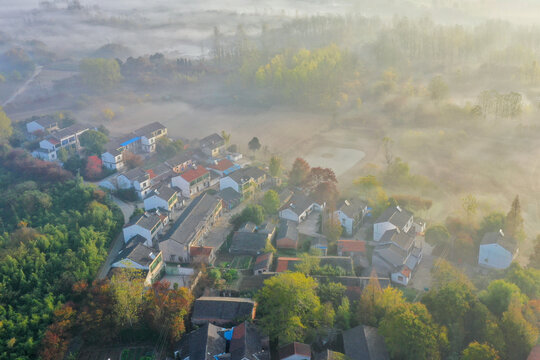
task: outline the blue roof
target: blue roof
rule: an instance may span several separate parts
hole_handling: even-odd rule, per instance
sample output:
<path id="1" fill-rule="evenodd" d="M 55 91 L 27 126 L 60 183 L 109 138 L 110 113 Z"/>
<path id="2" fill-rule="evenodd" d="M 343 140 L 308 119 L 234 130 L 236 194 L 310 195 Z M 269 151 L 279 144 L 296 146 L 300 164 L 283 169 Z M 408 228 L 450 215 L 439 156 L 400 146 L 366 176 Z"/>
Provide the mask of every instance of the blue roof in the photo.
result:
<path id="1" fill-rule="evenodd" d="M 126 146 L 130 144 L 139 140 L 140 140 L 140 139 L 139 135 L 138 137 L 135 137 L 120 144 L 122 146 Z"/>
<path id="2" fill-rule="evenodd" d="M 237 164 L 234 164 L 233 166 L 228 169 L 226 169 L 223 173 L 225 176 L 228 175 L 233 172 L 237 170 L 241 169 L 241 166 Z"/>
<path id="3" fill-rule="evenodd" d="M 225 339 L 230 341 L 232 339 L 233 333 L 234 328 L 233 328 L 229 330 L 224 332 L 224 337 Z"/>

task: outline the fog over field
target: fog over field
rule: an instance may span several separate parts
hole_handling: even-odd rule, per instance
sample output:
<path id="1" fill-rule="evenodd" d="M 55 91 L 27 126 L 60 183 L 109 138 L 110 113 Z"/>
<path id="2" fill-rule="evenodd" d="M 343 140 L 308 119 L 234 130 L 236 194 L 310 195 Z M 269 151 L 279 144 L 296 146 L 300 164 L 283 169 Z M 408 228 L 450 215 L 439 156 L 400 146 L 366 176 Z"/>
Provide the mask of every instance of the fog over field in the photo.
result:
<path id="1" fill-rule="evenodd" d="M 393 156 L 409 164 L 410 176 L 422 177 L 420 182 L 386 181 L 385 188 L 389 194 L 402 193 L 433 199 L 433 206 L 421 215 L 434 222 L 443 222 L 450 216 L 463 216 L 461 199 L 470 193 L 478 199 L 477 221 L 491 211 L 506 211 L 515 195 L 520 194 L 529 239 L 540 231 L 540 198 L 538 125 L 540 85 L 535 62 L 540 58 L 540 29 L 536 28 L 540 3 L 535 1 L 471 0 L 345 1 L 175 1 L 109 0 L 51 1 L 18 0 L 0 6 L 0 50 L 22 49 L 23 53 L 1 72 L 8 79 L 0 85 L 0 99 L 12 120 L 22 121 L 34 115 L 68 111 L 79 121 L 108 126 L 115 137 L 157 119 L 167 126 L 171 135 L 183 139 L 200 138 L 212 132 L 224 130 L 232 134 L 232 141 L 246 152 L 248 139 L 258 135 L 265 150 L 261 160 L 277 153 L 288 165 L 300 155 L 319 165 L 330 166 L 335 161 L 343 194 L 356 193 L 352 180 L 370 174 L 383 177 L 386 167 L 385 152 L 381 138 L 391 138 Z M 296 52 L 306 49 L 321 52 L 305 63 L 321 61 L 328 46 L 339 48 L 339 68 L 319 67 L 321 74 L 299 73 L 303 84 L 271 79 L 279 55 L 290 68 Z M 85 85 L 78 68 L 81 60 L 88 58 L 116 58 L 120 61 L 123 80 L 112 88 L 99 90 Z M 504 94 L 520 94 L 519 102 L 503 114 L 499 103 L 489 105 L 488 90 L 495 99 L 503 99 Z M 20 91 L 33 72 L 16 67 L 26 57 L 39 67 L 33 79 Z M 154 61 L 150 71 L 148 58 L 159 52 L 165 60 Z M 140 62 L 128 70 L 129 56 Z M 439 85 L 444 94 L 434 95 L 432 87 Z M 105 109 L 114 112 L 112 120 L 103 116 Z M 290 88 L 287 93 L 280 93 L 277 86 Z M 17 70 L 21 79 L 10 72 Z"/>

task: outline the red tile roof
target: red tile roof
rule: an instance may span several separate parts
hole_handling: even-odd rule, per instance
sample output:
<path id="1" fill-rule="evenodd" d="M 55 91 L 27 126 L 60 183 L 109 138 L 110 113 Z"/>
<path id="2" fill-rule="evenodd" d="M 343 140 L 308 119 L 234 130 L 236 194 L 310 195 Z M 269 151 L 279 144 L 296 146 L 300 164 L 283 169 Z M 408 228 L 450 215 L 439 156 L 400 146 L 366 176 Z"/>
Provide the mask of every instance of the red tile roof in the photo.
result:
<path id="1" fill-rule="evenodd" d="M 153 170 L 152 169 L 149 169 L 145 171 L 150 175 L 150 179 L 152 179 L 156 177 L 157 176 Z"/>
<path id="2" fill-rule="evenodd" d="M 54 145 L 61 144 L 59 143 L 61 142 L 56 139 L 52 137 L 48 137 L 50 138 L 45 139 L 49 142 Z"/>
<path id="3" fill-rule="evenodd" d="M 402 274 L 408 278 L 409 278 L 411 274 L 411 270 L 406 266 L 404 266 L 401 272 Z"/>
<path id="4" fill-rule="evenodd" d="M 260 263 L 269 259 L 272 254 L 273 253 L 265 253 L 265 254 L 258 255 L 255 261 L 255 265 L 256 264 Z"/>
<path id="5" fill-rule="evenodd" d="M 190 249 L 190 256 L 194 257 L 199 256 L 203 256 L 207 257 L 210 256 L 213 249 L 213 247 L 203 246 L 191 246 Z"/>
<path id="6" fill-rule="evenodd" d="M 527 360 L 540 360 L 540 345 L 538 345 L 534 347 L 528 357 Z"/>
<path id="7" fill-rule="evenodd" d="M 342 251 L 343 252 L 366 252 L 365 243 L 365 241 L 355 240 L 338 240 L 338 250 Z"/>
<path id="8" fill-rule="evenodd" d="M 198 167 L 194 169 L 191 169 L 187 171 L 180 175 L 187 181 L 190 182 L 199 178 L 210 172 L 203 167 L 201 166 Z"/>
<path id="9" fill-rule="evenodd" d="M 276 272 L 284 272 L 288 270 L 288 267 L 289 261 L 297 261 L 301 260 L 299 258 L 287 257 L 279 257 L 278 260 L 277 265 Z"/>
<path id="10" fill-rule="evenodd" d="M 279 349 L 279 358 L 282 359 L 287 358 L 294 355 L 300 355 L 311 358 L 311 346 L 306 344 L 295 342 L 292 343 L 284 346 Z"/>
<path id="11" fill-rule="evenodd" d="M 221 160 L 216 164 L 209 166 L 210 168 L 215 169 L 219 171 L 224 171 L 234 166 L 234 163 L 231 161 L 227 159 L 222 159 L 224 160 Z"/>

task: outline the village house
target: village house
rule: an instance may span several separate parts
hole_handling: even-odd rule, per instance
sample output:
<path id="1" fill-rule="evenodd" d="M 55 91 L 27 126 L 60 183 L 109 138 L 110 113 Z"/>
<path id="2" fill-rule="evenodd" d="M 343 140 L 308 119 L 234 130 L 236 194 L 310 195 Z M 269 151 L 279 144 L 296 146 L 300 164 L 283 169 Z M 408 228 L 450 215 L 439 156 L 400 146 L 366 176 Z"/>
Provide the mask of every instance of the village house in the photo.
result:
<path id="1" fill-rule="evenodd" d="M 125 225 L 123 229 L 124 241 L 126 243 L 136 236 L 140 236 L 145 239 L 144 244 L 149 247 L 152 247 L 153 241 L 162 230 L 164 226 L 164 221 L 168 220 L 167 216 L 162 215 L 157 212 L 146 212 L 139 216 L 136 220 Z"/>
<path id="2" fill-rule="evenodd" d="M 163 185 L 158 188 L 153 190 L 145 197 L 144 202 L 144 207 L 146 211 L 157 209 L 162 209 L 171 214 L 178 203 L 178 193 L 176 190 L 169 187 L 165 185 Z"/>
<path id="3" fill-rule="evenodd" d="M 412 228 L 413 224 L 413 214 L 410 212 L 398 206 L 390 206 L 381 214 L 375 222 L 373 226 L 373 237 L 374 241 L 379 241 L 382 237 L 386 231 L 390 230 L 397 229 L 402 232 L 407 233 Z"/>
<path id="4" fill-rule="evenodd" d="M 267 337 L 262 337 L 257 328 L 251 321 L 245 321 L 232 329 L 232 336 L 230 343 L 229 351 L 231 355 L 230 360 L 270 360 L 269 342 Z"/>
<path id="5" fill-rule="evenodd" d="M 291 196 L 279 210 L 279 216 L 281 219 L 290 220 L 299 223 L 303 221 L 314 211 L 319 211 L 324 208 L 324 204 L 319 204 L 308 196 L 299 191 L 297 191 Z"/>
<path id="6" fill-rule="evenodd" d="M 282 220 L 279 225 L 277 234 L 276 239 L 276 248 L 281 249 L 298 249 L 298 242 L 299 236 L 297 228 L 297 223 L 293 221 L 289 220 Z"/>
<path id="7" fill-rule="evenodd" d="M 232 210 L 242 202 L 242 195 L 234 190 L 233 188 L 228 187 L 216 193 L 216 196 L 222 200 L 224 204 L 224 208 L 228 210 Z"/>
<path id="8" fill-rule="evenodd" d="M 216 133 L 208 136 L 200 140 L 199 144 L 201 149 L 203 153 L 213 158 L 217 158 L 224 151 L 225 147 L 225 141 L 222 136 Z"/>
<path id="9" fill-rule="evenodd" d="M 253 268 L 254 275 L 258 275 L 260 274 L 269 272 L 271 267 L 273 258 L 273 254 L 272 252 L 268 252 L 268 253 L 261 254 L 257 256 L 254 263 Z"/>
<path id="10" fill-rule="evenodd" d="M 119 170 L 123 169 L 125 165 L 123 159 L 123 152 L 113 146 L 108 148 L 106 152 L 102 153 L 101 158 L 103 162 L 103 167 L 113 170 Z"/>
<path id="11" fill-rule="evenodd" d="M 210 186 L 210 172 L 202 166 L 197 167 L 188 169 L 183 173 L 177 176 L 172 177 L 171 182 L 172 186 L 177 187 L 181 190 L 182 195 L 187 198 L 191 198 L 192 196 L 197 194 L 206 189 Z"/>
<path id="12" fill-rule="evenodd" d="M 366 214 L 367 214 L 368 210 L 367 204 L 364 202 L 356 199 L 354 200 L 344 200 L 338 204 L 337 209 L 334 213 L 335 217 L 338 218 L 345 231 L 346 235 L 352 236 L 361 225 Z"/>
<path id="13" fill-rule="evenodd" d="M 195 325 L 202 325 L 208 323 L 222 326 L 238 324 L 246 320 L 252 320 L 255 318 L 256 306 L 256 302 L 247 298 L 225 297 L 201 297 L 195 300 L 191 321 Z"/>
<path id="14" fill-rule="evenodd" d="M 44 139 L 39 142 L 39 148 L 32 152 L 32 156 L 48 161 L 53 161 L 58 159 L 57 151 L 62 148 L 69 148 L 77 150 L 80 148 L 79 136 L 90 129 L 89 126 L 81 124 L 75 124 L 66 128 L 53 132 Z"/>
<path id="15" fill-rule="evenodd" d="M 248 199 L 252 197 L 257 189 L 261 188 L 266 180 L 266 173 L 262 170 L 255 167 L 247 167 L 235 171 L 220 179 L 220 191 L 230 187 L 242 195 L 243 199 Z"/>
<path id="16" fill-rule="evenodd" d="M 479 248 L 478 263 L 482 266 L 497 269 L 507 269 L 518 254 L 518 248 L 517 243 L 513 238 L 506 236 L 502 230 L 497 231 L 499 232 L 490 232 L 485 234 L 482 239 Z"/>
<path id="17" fill-rule="evenodd" d="M 253 256 L 258 255 L 264 252 L 270 244 L 270 234 L 257 232 L 238 231 L 234 233 L 229 250 L 230 253 L 236 255 L 249 255 Z"/>
<path id="18" fill-rule="evenodd" d="M 165 161 L 165 165 L 166 164 L 172 168 L 173 172 L 177 173 L 178 174 L 182 173 L 188 169 L 195 165 L 190 152 L 183 152 Z"/>
<path id="19" fill-rule="evenodd" d="M 300 258 L 292 257 L 280 257 L 277 259 L 276 272 L 279 273 L 289 271 L 296 271 L 296 265 L 300 263 L 301 259 Z"/>
<path id="20" fill-rule="evenodd" d="M 343 332 L 343 347 L 345 355 L 352 360 L 390 360 L 390 356 L 384 338 L 378 333 L 378 329 L 373 327 L 362 325 L 360 325 Z"/>
<path id="21" fill-rule="evenodd" d="M 42 116 L 25 124 L 28 134 L 41 133 L 45 134 L 50 133 L 56 130 L 59 130 L 58 122 L 55 116 Z"/>
<path id="22" fill-rule="evenodd" d="M 137 235 L 131 239 L 119 253 L 110 268 L 122 268 L 135 269 L 144 271 L 148 271 L 151 264 L 159 253 L 159 251 L 149 246 L 145 245 L 146 239 L 139 235 Z"/>
<path id="23" fill-rule="evenodd" d="M 241 169 L 240 165 L 234 163 L 228 159 L 221 159 L 223 160 L 216 161 L 212 164 L 208 166 L 208 170 L 212 170 L 220 175 L 221 177 L 226 176 L 235 171 Z"/>
<path id="24" fill-rule="evenodd" d="M 205 246 L 191 246 L 189 249 L 191 261 L 193 263 L 203 263 L 207 265 L 212 265 L 216 258 L 215 251 L 215 247 Z"/>
<path id="25" fill-rule="evenodd" d="M 139 138 L 141 148 L 142 152 L 147 153 L 151 153 L 155 151 L 157 142 L 159 139 L 167 135 L 167 128 L 159 122 L 154 122 L 133 131 L 134 135 Z"/>
<path id="26" fill-rule="evenodd" d="M 311 360 L 311 349 L 310 345 L 305 344 L 297 342 L 293 342 L 282 347 L 278 351 L 280 360 Z"/>
<path id="27" fill-rule="evenodd" d="M 118 175 L 116 179 L 117 185 L 119 189 L 134 189 L 139 199 L 143 199 L 151 190 L 150 174 L 140 168 L 136 168 L 128 171 L 124 173 Z"/>
<path id="28" fill-rule="evenodd" d="M 187 263 L 190 262 L 190 246 L 200 246 L 203 238 L 213 226 L 222 213 L 222 204 L 220 200 L 213 196 L 208 194 L 203 194 L 194 200 L 175 223 L 168 233 L 164 236 L 164 240 L 159 243 L 159 247 L 163 255 L 163 259 L 167 265 L 167 270 L 174 272 L 177 264 Z"/>

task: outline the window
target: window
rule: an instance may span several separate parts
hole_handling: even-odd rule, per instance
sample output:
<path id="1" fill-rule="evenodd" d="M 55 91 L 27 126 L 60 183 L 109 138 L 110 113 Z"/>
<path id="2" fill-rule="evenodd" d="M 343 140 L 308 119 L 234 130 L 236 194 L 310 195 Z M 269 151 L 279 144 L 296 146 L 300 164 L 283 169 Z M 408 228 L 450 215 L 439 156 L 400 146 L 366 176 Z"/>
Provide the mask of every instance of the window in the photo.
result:
<path id="1" fill-rule="evenodd" d="M 400 281 L 404 281 L 404 277 L 400 275 L 399 277 L 398 275 L 398 280 Z"/>

